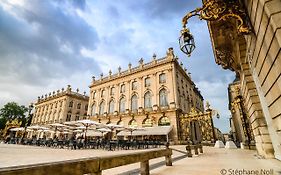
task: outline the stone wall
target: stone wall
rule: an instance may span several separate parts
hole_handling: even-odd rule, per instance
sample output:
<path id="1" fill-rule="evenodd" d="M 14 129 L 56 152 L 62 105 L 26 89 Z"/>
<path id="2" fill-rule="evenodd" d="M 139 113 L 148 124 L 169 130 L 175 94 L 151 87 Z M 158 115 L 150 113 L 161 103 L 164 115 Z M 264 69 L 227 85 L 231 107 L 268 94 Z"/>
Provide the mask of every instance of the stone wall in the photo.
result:
<path id="1" fill-rule="evenodd" d="M 246 36 L 247 54 L 242 65 L 242 72 L 241 76 L 243 80 L 242 84 L 244 89 L 244 95 L 248 108 L 256 141 L 259 152 L 266 157 L 274 157 L 281 160 L 281 99 L 281 77 L 280 79 L 281 71 L 281 52 L 280 54 L 281 46 L 281 0 L 244 0 L 245 4 L 253 29 L 253 34 Z"/>

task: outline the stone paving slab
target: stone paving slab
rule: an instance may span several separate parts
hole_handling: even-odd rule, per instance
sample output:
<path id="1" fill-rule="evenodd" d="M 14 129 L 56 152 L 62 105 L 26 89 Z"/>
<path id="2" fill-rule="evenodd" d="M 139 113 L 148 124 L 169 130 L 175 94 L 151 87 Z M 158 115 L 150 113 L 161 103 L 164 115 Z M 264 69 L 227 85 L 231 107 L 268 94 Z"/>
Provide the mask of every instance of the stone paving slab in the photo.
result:
<path id="1" fill-rule="evenodd" d="M 171 175 L 173 174 L 182 175 L 186 174 L 191 175 L 238 175 L 281 175 L 281 161 L 274 159 L 262 159 L 258 157 L 256 151 L 252 150 L 234 149 L 217 148 L 209 147 L 204 147 L 204 154 L 200 154 L 199 156 L 195 156 L 191 158 L 185 158 L 173 163 L 173 167 L 168 167 L 164 166 L 160 168 L 151 171 L 151 175 Z"/>

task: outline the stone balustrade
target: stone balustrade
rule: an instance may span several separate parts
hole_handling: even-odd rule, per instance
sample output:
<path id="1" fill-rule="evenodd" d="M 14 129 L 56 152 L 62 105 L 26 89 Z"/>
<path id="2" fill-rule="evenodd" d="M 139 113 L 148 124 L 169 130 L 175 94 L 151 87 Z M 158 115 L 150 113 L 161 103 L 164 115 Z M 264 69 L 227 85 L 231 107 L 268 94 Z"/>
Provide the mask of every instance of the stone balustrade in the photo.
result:
<path id="1" fill-rule="evenodd" d="M 149 175 L 149 160 L 154 158 L 165 157 L 166 166 L 172 166 L 172 158 L 171 160 L 172 150 L 168 148 L 166 149 L 162 149 L 149 151 L 145 151 L 134 153 L 118 155 L 101 157 L 85 158 L 72 160 L 56 162 L 27 165 L 17 166 L 5 168 L 0 168 L 0 175 L 40 175 L 55 174 L 59 175 L 62 174 L 75 175 L 90 174 L 97 175 L 101 175 L 103 170 L 121 166 L 135 163 L 140 162 L 140 167 L 141 175 Z"/>

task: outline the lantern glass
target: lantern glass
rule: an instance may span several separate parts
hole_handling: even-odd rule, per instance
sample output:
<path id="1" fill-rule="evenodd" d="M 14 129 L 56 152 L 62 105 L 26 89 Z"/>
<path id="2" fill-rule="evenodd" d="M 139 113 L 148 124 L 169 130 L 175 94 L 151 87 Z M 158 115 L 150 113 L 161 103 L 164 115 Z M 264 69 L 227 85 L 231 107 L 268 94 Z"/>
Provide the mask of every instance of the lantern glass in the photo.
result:
<path id="1" fill-rule="evenodd" d="M 194 39 L 192 35 L 189 31 L 189 30 L 185 28 L 181 31 L 181 35 L 179 39 L 179 43 L 181 51 L 188 55 L 189 56 L 190 56 L 192 52 L 195 48 L 195 44 Z"/>

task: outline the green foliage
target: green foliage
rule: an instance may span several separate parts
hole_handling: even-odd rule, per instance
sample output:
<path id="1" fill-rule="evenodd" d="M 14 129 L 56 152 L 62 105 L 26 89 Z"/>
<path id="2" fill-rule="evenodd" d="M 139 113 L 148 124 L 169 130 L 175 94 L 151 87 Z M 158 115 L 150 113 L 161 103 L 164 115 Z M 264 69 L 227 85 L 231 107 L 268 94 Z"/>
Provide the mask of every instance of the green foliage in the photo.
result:
<path id="1" fill-rule="evenodd" d="M 5 127 L 7 120 L 6 118 L 0 116 L 0 130 L 5 128 Z"/>
<path id="2" fill-rule="evenodd" d="M 26 112 L 28 112 L 28 108 L 22 105 L 20 107 L 17 103 L 13 102 L 8 102 L 10 103 L 5 104 L 3 108 L 0 109 L 0 129 L 5 127 L 5 125 L 8 120 L 12 120 L 17 119 L 20 121 L 23 121 L 24 124 L 26 121 Z"/>

